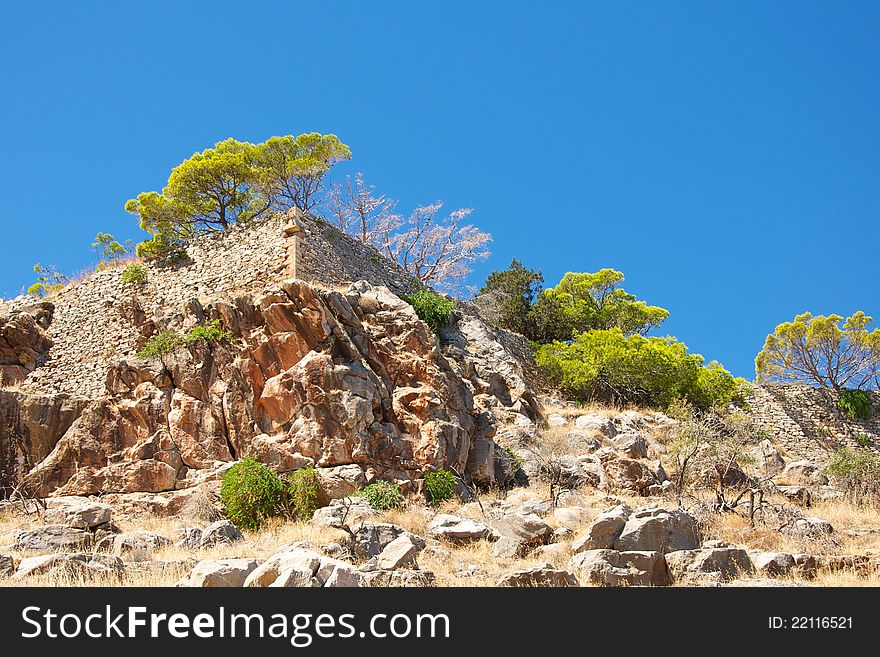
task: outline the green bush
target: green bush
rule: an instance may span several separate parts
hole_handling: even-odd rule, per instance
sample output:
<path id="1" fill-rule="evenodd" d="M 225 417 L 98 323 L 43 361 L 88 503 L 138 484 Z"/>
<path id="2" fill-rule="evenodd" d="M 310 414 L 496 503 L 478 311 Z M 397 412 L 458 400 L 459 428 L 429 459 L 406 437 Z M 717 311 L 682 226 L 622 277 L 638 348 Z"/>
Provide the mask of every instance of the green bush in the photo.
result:
<path id="1" fill-rule="evenodd" d="M 412 294 L 408 295 L 402 295 L 401 298 L 412 306 L 419 318 L 423 320 L 435 333 L 448 324 L 451 313 L 454 307 L 453 301 L 435 293 L 425 287 Z"/>
<path id="2" fill-rule="evenodd" d="M 314 468 L 302 468 L 294 472 L 289 476 L 288 497 L 289 504 L 288 508 L 290 517 L 299 520 L 305 520 L 310 519 L 317 508 L 319 485 L 318 475 Z"/>
<path id="3" fill-rule="evenodd" d="M 148 272 L 147 268 L 139 264 L 132 264 L 125 268 L 122 273 L 120 279 L 123 284 L 144 283 L 148 277 Z"/>
<path id="4" fill-rule="evenodd" d="M 829 473 L 837 479 L 838 486 L 844 493 L 847 500 L 858 506 L 868 506 L 880 503 L 880 457 L 866 449 L 857 449 L 853 450 L 844 448 L 833 453 L 826 468 Z"/>
<path id="5" fill-rule="evenodd" d="M 223 341 L 233 341 L 234 337 L 231 332 L 221 328 L 220 320 L 215 319 L 206 325 L 195 326 L 185 337 L 185 341 L 189 343 L 201 340 L 211 343 L 217 343 Z"/>
<path id="6" fill-rule="evenodd" d="M 431 506 L 438 506 L 443 502 L 452 498 L 454 494 L 455 476 L 450 472 L 444 469 L 440 469 L 429 472 L 425 475 L 425 483 L 426 493 L 428 501 Z"/>
<path id="7" fill-rule="evenodd" d="M 165 355 L 174 351 L 181 346 L 187 341 L 181 336 L 173 331 L 163 331 L 151 337 L 144 346 L 136 354 L 138 359 L 145 360 L 153 357 Z"/>
<path id="8" fill-rule="evenodd" d="M 633 403 L 666 408 L 676 399 L 685 399 L 700 409 L 729 404 L 739 398 L 744 381 L 734 377 L 715 361 L 704 367 L 702 355 L 688 353 L 686 346 L 672 337 L 658 338 L 624 334 L 620 327 L 607 330 L 596 330 L 583 333 L 570 343 L 557 341 L 541 347 L 536 351 L 536 361 L 547 373 L 548 377 L 573 399 L 580 401 L 600 401 L 617 404 Z"/>
<path id="9" fill-rule="evenodd" d="M 858 446 L 862 448 L 867 448 L 871 445 L 871 440 L 868 436 L 863 434 L 860 434 L 855 437 L 855 441 Z"/>
<path id="10" fill-rule="evenodd" d="M 848 418 L 852 420 L 867 420 L 871 418 L 872 414 L 872 410 L 871 399 L 867 392 L 861 390 L 845 389 L 841 391 L 837 404 L 839 410 Z"/>
<path id="11" fill-rule="evenodd" d="M 377 481 L 366 486 L 357 493 L 357 496 L 366 498 L 374 510 L 381 511 L 385 511 L 393 509 L 404 509 L 406 506 L 406 501 L 400 490 L 399 485 L 386 481 Z"/>
<path id="12" fill-rule="evenodd" d="M 524 462 L 521 456 L 508 446 L 504 446 L 503 450 L 514 467 L 514 470 L 518 470 L 523 467 Z"/>
<path id="13" fill-rule="evenodd" d="M 289 494 L 288 487 L 282 479 L 268 468 L 252 457 L 246 457 L 229 469 L 223 476 L 221 484 L 220 495 L 226 517 L 239 527 L 257 531 L 267 519 L 273 517 L 283 517 L 289 515 Z"/>

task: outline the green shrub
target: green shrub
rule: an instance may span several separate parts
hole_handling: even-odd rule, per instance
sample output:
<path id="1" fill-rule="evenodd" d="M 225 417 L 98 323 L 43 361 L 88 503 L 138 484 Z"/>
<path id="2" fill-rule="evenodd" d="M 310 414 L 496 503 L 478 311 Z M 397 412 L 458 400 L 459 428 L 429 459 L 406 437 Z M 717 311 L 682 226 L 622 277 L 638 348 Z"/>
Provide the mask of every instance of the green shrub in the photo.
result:
<path id="1" fill-rule="evenodd" d="M 508 446 L 504 446 L 503 450 L 514 467 L 515 470 L 518 470 L 522 468 L 524 462 L 521 456 Z"/>
<path id="2" fill-rule="evenodd" d="M 451 313 L 454 307 L 454 301 L 437 294 L 426 288 L 423 288 L 410 295 L 402 295 L 401 298 L 412 306 L 419 318 L 423 320 L 435 333 L 448 324 Z"/>
<path id="3" fill-rule="evenodd" d="M 840 394 L 837 405 L 839 410 L 848 418 L 852 420 L 867 420 L 871 418 L 872 414 L 872 410 L 871 399 L 867 392 L 862 390 L 844 389 Z"/>
<path id="4" fill-rule="evenodd" d="M 120 279 L 123 284 L 144 283 L 148 277 L 148 272 L 147 268 L 139 264 L 132 264 L 125 268 L 122 273 Z"/>
<path id="5" fill-rule="evenodd" d="M 385 511 L 393 509 L 404 509 L 406 506 L 406 501 L 400 490 L 398 485 L 387 481 L 377 481 L 366 486 L 357 493 L 357 495 L 366 498 L 374 509 L 378 511 Z"/>
<path id="6" fill-rule="evenodd" d="M 257 531 L 268 518 L 289 515 L 289 496 L 288 487 L 282 479 L 268 468 L 252 457 L 246 457 L 229 469 L 223 476 L 221 484 L 220 495 L 226 517 L 239 527 Z"/>
<path id="7" fill-rule="evenodd" d="M 211 343 L 216 343 L 224 341 L 233 341 L 234 337 L 231 332 L 221 328 L 220 320 L 215 319 L 206 325 L 195 326 L 185 337 L 185 341 L 189 343 L 201 340 Z"/>
<path id="8" fill-rule="evenodd" d="M 880 502 L 880 457 L 865 449 L 852 450 L 844 448 L 833 453 L 826 468 L 829 474 L 835 477 L 839 488 L 843 491 L 846 498 L 852 503 L 859 506 L 870 506 Z"/>
<path id="9" fill-rule="evenodd" d="M 862 448 L 867 448 L 871 445 L 871 440 L 868 436 L 863 434 L 860 434 L 855 437 L 855 441 L 858 446 Z"/>
<path id="10" fill-rule="evenodd" d="M 288 495 L 288 507 L 290 517 L 299 520 L 305 520 L 310 519 L 317 508 L 319 485 L 318 475 L 314 468 L 302 468 L 294 472 L 289 476 Z"/>
<path id="11" fill-rule="evenodd" d="M 145 360 L 153 357 L 165 355 L 174 351 L 186 342 L 185 338 L 172 331 L 163 331 L 151 337 L 144 346 L 136 354 L 138 359 Z"/>
<path id="12" fill-rule="evenodd" d="M 672 337 L 658 338 L 624 334 L 620 327 L 607 330 L 594 330 L 583 333 L 570 343 L 557 341 L 543 346 L 536 351 L 536 363 L 546 371 L 549 378 L 573 399 L 581 401 L 595 400 L 617 404 L 635 403 L 666 408 L 677 399 L 684 399 L 700 409 L 726 405 L 739 398 L 744 381 L 734 377 L 715 361 L 704 367 L 702 355 L 688 353 L 686 346 Z"/>
<path id="13" fill-rule="evenodd" d="M 452 498 L 454 494 L 455 476 L 450 472 L 444 469 L 440 469 L 429 472 L 425 475 L 425 483 L 426 493 L 428 501 L 431 506 L 438 506 L 443 502 Z"/>

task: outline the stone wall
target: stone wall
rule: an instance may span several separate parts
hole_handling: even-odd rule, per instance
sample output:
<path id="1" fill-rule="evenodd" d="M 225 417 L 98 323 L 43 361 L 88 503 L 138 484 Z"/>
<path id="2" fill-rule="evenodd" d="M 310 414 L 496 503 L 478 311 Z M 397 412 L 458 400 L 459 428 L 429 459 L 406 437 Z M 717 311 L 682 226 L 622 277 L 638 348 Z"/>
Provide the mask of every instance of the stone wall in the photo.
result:
<path id="1" fill-rule="evenodd" d="M 146 337 L 170 317 L 185 315 L 182 311 L 195 301 L 220 298 L 229 299 L 264 288 L 267 284 L 294 277 L 333 288 L 362 279 L 400 293 L 413 290 L 417 285 L 399 266 L 320 220 L 296 212 L 272 217 L 244 226 L 235 226 L 225 232 L 199 236 L 187 247 L 188 260 L 170 268 L 148 265 L 148 280 L 143 285 L 125 285 L 120 281 L 122 267 L 95 272 L 86 279 L 70 286 L 52 299 L 56 309 L 48 333 L 54 343 L 47 360 L 26 378 L 21 390 L 34 394 L 64 393 L 91 398 L 103 396 L 107 367 L 113 362 L 133 356 Z M 18 297 L 0 304 L 0 316 L 6 316 L 34 305 L 33 297 Z"/>
<path id="2" fill-rule="evenodd" d="M 808 459 L 823 465 L 833 451 L 842 447 L 856 447 L 859 435 L 868 438 L 872 450 L 880 454 L 880 411 L 867 421 L 855 421 L 847 419 L 837 410 L 837 397 L 833 392 L 815 388 L 802 384 L 776 384 L 761 386 L 755 386 L 747 400 L 753 416 L 758 425 L 768 433 L 773 441 L 782 446 L 795 457 Z M 880 395 L 871 392 L 875 407 L 880 408 Z"/>

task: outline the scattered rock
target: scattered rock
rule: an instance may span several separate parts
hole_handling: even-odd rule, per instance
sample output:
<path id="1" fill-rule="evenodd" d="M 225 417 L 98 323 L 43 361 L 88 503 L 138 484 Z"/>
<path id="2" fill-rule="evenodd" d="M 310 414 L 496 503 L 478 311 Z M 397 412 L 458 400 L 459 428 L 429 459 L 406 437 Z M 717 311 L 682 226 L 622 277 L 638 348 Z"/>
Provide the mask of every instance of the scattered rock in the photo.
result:
<path id="1" fill-rule="evenodd" d="M 670 552 L 680 550 L 693 550 L 699 546 L 699 534 L 697 520 L 692 516 L 681 510 L 671 510 L 647 507 L 635 510 L 628 518 L 624 527 L 614 544 L 614 548 L 621 551 L 651 551 Z"/>
<path id="2" fill-rule="evenodd" d="M 24 551 L 65 551 L 79 549 L 92 546 L 94 536 L 87 530 L 74 528 L 64 525 L 47 525 L 30 530 L 19 532 L 16 541 L 16 549 Z"/>
<path id="3" fill-rule="evenodd" d="M 243 582 L 243 587 L 278 587 L 282 588 L 301 587 L 316 587 L 321 585 L 315 577 L 324 557 L 316 552 L 295 548 L 285 549 L 271 557 L 252 571 Z"/>
<path id="4" fill-rule="evenodd" d="M 363 497 L 334 498 L 329 505 L 316 510 L 311 520 L 313 524 L 341 528 L 344 519 L 345 523 L 352 527 L 366 518 L 377 515 L 367 499 Z"/>
<path id="5" fill-rule="evenodd" d="M 448 514 L 438 514 L 431 522 L 428 529 L 428 533 L 433 536 L 455 542 L 466 542 L 484 539 L 491 535 L 491 530 L 484 524 L 459 516 Z"/>
<path id="6" fill-rule="evenodd" d="M 807 540 L 821 540 L 826 538 L 833 533 L 833 527 L 830 522 L 823 519 L 812 517 L 806 517 L 797 519 L 783 526 L 780 530 L 783 533 Z"/>
<path id="7" fill-rule="evenodd" d="M 606 549 L 584 551 L 573 556 L 569 563 L 569 568 L 577 574 L 581 582 L 588 582 L 605 586 L 664 586 L 669 584 L 669 575 L 663 554 L 652 551 L 628 551 L 622 552 Z"/>
<path id="8" fill-rule="evenodd" d="M 333 500 L 346 498 L 365 486 L 367 482 L 363 469 L 357 463 L 332 467 L 324 467 L 315 469 L 318 475 L 319 486 L 318 503 L 321 507 L 328 504 Z"/>
<path id="9" fill-rule="evenodd" d="M 501 576 L 496 585 L 500 587 L 577 587 L 580 583 L 575 575 L 567 571 L 553 568 L 551 564 L 547 563 L 532 568 L 512 571 Z"/>
<path id="10" fill-rule="evenodd" d="M 204 560 L 197 563 L 187 577 L 177 583 L 177 587 L 242 587 L 249 575 L 257 568 L 259 563 L 256 559 L 236 558 L 227 558 L 229 559 Z"/>
<path id="11" fill-rule="evenodd" d="M 627 505 L 619 505 L 598 515 L 588 527 L 585 534 L 573 542 L 571 548 L 574 554 L 589 550 L 606 549 L 611 549 L 623 530 L 632 511 Z"/>
<path id="12" fill-rule="evenodd" d="M 500 509 L 503 514 L 510 514 L 514 513 L 524 515 L 533 514 L 542 517 L 550 513 L 553 507 L 552 503 L 548 500 L 542 500 L 540 496 L 535 493 L 525 490 L 519 490 L 509 494 L 505 499 L 501 501 Z"/>
<path id="13" fill-rule="evenodd" d="M 815 483 L 815 480 L 820 473 L 820 468 L 815 464 L 808 460 L 798 460 L 792 461 L 785 465 L 780 478 L 786 481 L 793 483 L 808 484 Z"/>
<path id="14" fill-rule="evenodd" d="M 129 534 L 125 533 L 116 535 L 112 538 L 112 551 L 115 557 L 123 558 L 128 561 L 146 561 L 150 559 L 153 548 L 153 545 L 134 534 Z"/>
<path id="15" fill-rule="evenodd" d="M 647 444 L 643 436 L 637 433 L 621 433 L 612 438 L 612 442 L 617 449 L 625 454 L 630 458 L 636 459 L 641 458 L 646 458 L 648 454 L 647 449 Z"/>
<path id="16" fill-rule="evenodd" d="M 423 588 L 436 586 L 436 577 L 434 573 L 430 571 L 420 570 L 408 570 L 388 571 L 386 570 L 367 573 L 363 575 L 364 586 L 376 588 L 381 587 Z"/>
<path id="17" fill-rule="evenodd" d="M 741 548 L 727 547 L 712 548 L 695 550 L 680 550 L 666 553 L 666 560 L 671 578 L 676 581 L 695 581 L 707 576 L 713 577 L 719 581 L 728 581 L 754 571 L 752 563 L 747 552 Z"/>
<path id="18" fill-rule="evenodd" d="M 759 444 L 749 452 L 755 462 L 756 467 L 763 478 L 768 478 L 777 474 L 783 470 L 785 463 L 781 453 L 773 443 L 767 439 L 762 439 Z"/>
<path id="19" fill-rule="evenodd" d="M 654 483 L 658 483 L 651 469 L 643 461 L 625 458 L 617 458 L 606 454 L 602 461 L 602 465 L 609 478 L 621 489 L 641 493 Z"/>
<path id="20" fill-rule="evenodd" d="M 419 553 L 425 546 L 425 542 L 421 539 L 409 533 L 404 533 L 386 545 L 377 558 L 377 565 L 380 570 L 395 570 L 403 567 L 416 565 L 416 558 Z"/>
<path id="21" fill-rule="evenodd" d="M 775 488 L 778 492 L 789 500 L 800 506 L 805 507 L 811 506 L 812 499 L 812 495 L 810 491 L 807 487 L 799 485 L 782 485 Z"/>
<path id="22" fill-rule="evenodd" d="M 123 563 L 117 557 L 104 554 L 80 553 L 58 553 L 54 554 L 23 558 L 19 563 L 13 579 L 18 580 L 37 575 L 68 575 L 87 579 L 100 576 L 106 576 L 121 577 L 125 570 Z"/>
<path id="23" fill-rule="evenodd" d="M 231 543 L 243 540 L 244 536 L 241 532 L 233 523 L 228 520 L 219 520 L 205 528 L 202 532 L 198 547 L 202 549 L 220 544 Z"/>
<path id="24" fill-rule="evenodd" d="M 111 506 L 91 501 L 85 498 L 71 497 L 59 497 L 46 499 L 47 509 L 44 518 L 50 524 L 64 525 L 75 528 L 86 529 L 96 527 L 111 521 Z"/>
<path id="25" fill-rule="evenodd" d="M 553 413 L 547 416 L 547 422 L 548 426 L 555 428 L 567 426 L 567 421 L 565 417 L 557 413 Z"/>
<path id="26" fill-rule="evenodd" d="M 379 555 L 389 544 L 402 535 L 407 533 L 402 527 L 389 523 L 363 522 L 354 531 L 354 541 L 353 550 L 356 556 L 361 559 L 368 559 Z"/>
<path id="27" fill-rule="evenodd" d="M 588 519 L 589 515 L 584 507 L 572 506 L 570 507 L 557 507 L 553 512 L 554 520 L 561 526 L 569 529 L 573 529 L 579 526 Z"/>
<path id="28" fill-rule="evenodd" d="M 552 534 L 553 530 L 549 525 L 534 514 L 525 515 L 513 514 L 492 522 L 492 528 L 500 537 L 493 547 L 493 555 L 500 557 L 511 557 L 524 554 L 530 548 L 545 543 Z"/>
<path id="29" fill-rule="evenodd" d="M 175 541 L 174 545 L 177 547 L 187 549 L 197 549 L 201 546 L 202 532 L 201 528 L 181 528 L 175 532 Z"/>
<path id="30" fill-rule="evenodd" d="M 575 421 L 575 427 L 578 429 L 600 433 L 606 437 L 610 438 L 617 434 L 617 428 L 612 420 L 604 416 L 597 414 L 586 414 L 578 417 Z"/>

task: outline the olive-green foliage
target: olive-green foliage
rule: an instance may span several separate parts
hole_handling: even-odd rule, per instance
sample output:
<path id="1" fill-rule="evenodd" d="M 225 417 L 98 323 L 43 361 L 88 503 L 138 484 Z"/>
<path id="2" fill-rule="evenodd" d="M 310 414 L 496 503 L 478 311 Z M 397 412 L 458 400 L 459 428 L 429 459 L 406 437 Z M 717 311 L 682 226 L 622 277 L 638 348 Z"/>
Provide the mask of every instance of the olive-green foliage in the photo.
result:
<path id="1" fill-rule="evenodd" d="M 704 367 L 702 355 L 688 353 L 685 345 L 671 337 L 659 338 L 625 334 L 619 327 L 606 330 L 594 330 L 580 334 L 572 343 L 556 342 L 540 347 L 536 353 L 536 361 L 562 390 L 574 399 L 585 401 L 595 400 L 619 404 L 634 403 L 665 407 L 679 397 L 702 409 L 729 403 L 737 398 L 744 381 L 734 377 L 715 361 Z"/>
<path id="2" fill-rule="evenodd" d="M 131 264 L 122 271 L 120 279 L 123 284 L 142 283 L 146 282 L 148 275 L 148 271 L 145 266 L 138 264 Z"/>
<path id="3" fill-rule="evenodd" d="M 107 265 L 119 259 L 127 253 L 126 249 L 114 239 L 112 235 L 100 232 L 96 236 L 95 241 L 92 245 L 98 259 L 98 270 L 104 269 Z"/>
<path id="4" fill-rule="evenodd" d="M 290 515 L 290 493 L 284 481 L 267 467 L 252 457 L 246 457 L 231 467 L 222 477 L 220 495 L 226 517 L 236 525 L 245 529 L 258 530 L 267 519 L 273 517 L 285 517 Z"/>
<path id="5" fill-rule="evenodd" d="M 413 294 L 400 296 L 403 300 L 412 305 L 418 317 L 428 324 L 432 331 L 437 332 L 448 324 L 450 315 L 454 307 L 454 301 L 437 294 L 426 288 L 422 288 Z"/>
<path id="6" fill-rule="evenodd" d="M 426 473 L 425 478 L 425 485 L 426 493 L 429 504 L 436 507 L 445 501 L 452 498 L 454 494 L 455 476 L 450 472 L 444 469 L 439 469 Z"/>
<path id="7" fill-rule="evenodd" d="M 845 498 L 858 506 L 870 506 L 880 503 L 880 457 L 866 449 L 857 449 L 853 450 L 844 448 L 833 453 L 827 466 L 827 472 L 836 478 L 838 486 L 844 491 Z"/>
<path id="8" fill-rule="evenodd" d="M 186 343 L 186 339 L 182 336 L 172 331 L 162 331 L 148 339 L 147 343 L 136 353 L 137 359 L 146 360 L 153 357 L 165 355 L 171 353 L 181 346 Z"/>
<path id="9" fill-rule="evenodd" d="M 234 337 L 231 332 L 222 328 L 220 320 L 216 319 L 205 325 L 194 326 L 185 337 L 185 341 L 189 343 L 201 340 L 211 343 L 216 343 L 224 341 L 233 341 Z"/>
<path id="10" fill-rule="evenodd" d="M 763 348 L 754 361 L 759 381 L 804 382 L 839 391 L 847 387 L 858 389 L 880 386 L 880 329 L 868 330 L 872 318 L 860 311 L 845 319 L 841 315 L 817 316 L 806 313 L 796 316 L 794 321 L 778 325 L 773 334 L 768 335 Z"/>
<path id="11" fill-rule="evenodd" d="M 290 517 L 297 520 L 309 520 L 317 508 L 319 488 L 319 480 L 315 468 L 302 468 L 294 472 L 289 476 L 288 495 L 288 507 Z"/>
<path id="12" fill-rule="evenodd" d="M 378 511 L 385 511 L 393 509 L 404 509 L 406 506 L 406 501 L 400 490 L 399 485 L 386 481 L 377 481 L 366 486 L 357 493 L 357 495 L 366 498 L 374 509 Z"/>
<path id="13" fill-rule="evenodd" d="M 509 446 L 504 446 L 503 450 L 507 456 L 514 468 L 514 470 L 518 470 L 523 466 L 524 462 L 521 456 Z"/>
<path id="14" fill-rule="evenodd" d="M 858 446 L 862 448 L 868 448 L 871 444 L 871 439 L 867 435 L 861 434 L 855 435 L 855 441 Z"/>
<path id="15" fill-rule="evenodd" d="M 144 192 L 125 203 L 125 210 L 139 217 L 141 228 L 151 235 L 150 239 L 138 245 L 137 255 L 150 259 L 163 259 L 181 252 L 190 238 L 200 231 L 223 230 L 236 223 L 250 221 L 273 209 L 296 207 L 307 211 L 313 207 L 315 194 L 321 188 L 325 174 L 332 165 L 351 156 L 349 149 L 334 136 L 311 133 L 305 135 L 274 137 L 259 145 L 230 139 L 216 143 L 214 147 L 198 152 L 173 169 L 162 192 Z"/>
<path id="16" fill-rule="evenodd" d="M 839 410 L 847 417 L 852 420 L 869 420 L 873 411 L 870 397 L 867 392 L 860 390 L 845 389 L 840 392 L 837 404 Z"/>
<path id="17" fill-rule="evenodd" d="M 62 290 L 70 281 L 54 264 L 46 267 L 39 264 L 34 264 L 33 271 L 38 274 L 37 282 L 28 288 L 27 293 L 32 296 L 43 297 L 53 294 Z"/>

